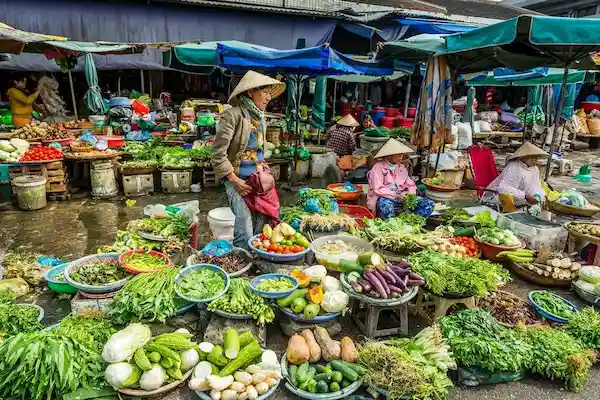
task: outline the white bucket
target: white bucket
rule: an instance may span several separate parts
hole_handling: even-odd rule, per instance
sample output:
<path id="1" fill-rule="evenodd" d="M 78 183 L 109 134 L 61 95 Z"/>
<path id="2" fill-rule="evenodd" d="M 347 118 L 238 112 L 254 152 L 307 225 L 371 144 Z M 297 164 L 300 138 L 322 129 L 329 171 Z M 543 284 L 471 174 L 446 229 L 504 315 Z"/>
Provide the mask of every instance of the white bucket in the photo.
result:
<path id="1" fill-rule="evenodd" d="M 12 182 L 18 201 L 19 207 L 23 210 L 38 210 L 43 208 L 47 205 L 46 198 L 46 179 L 42 176 L 26 175 L 28 176 L 15 177 Z"/>
<path id="2" fill-rule="evenodd" d="M 232 241 L 234 237 L 234 232 L 235 216 L 229 207 L 219 207 L 221 208 L 216 208 L 209 211 L 207 218 L 209 225 L 211 231 L 214 239 L 220 239 Z"/>
<path id="3" fill-rule="evenodd" d="M 320 178 L 324 176 L 327 169 L 331 166 L 335 166 L 337 158 L 336 153 L 332 152 L 328 152 L 323 154 L 312 154 L 310 161 L 310 174 L 312 178 Z"/>

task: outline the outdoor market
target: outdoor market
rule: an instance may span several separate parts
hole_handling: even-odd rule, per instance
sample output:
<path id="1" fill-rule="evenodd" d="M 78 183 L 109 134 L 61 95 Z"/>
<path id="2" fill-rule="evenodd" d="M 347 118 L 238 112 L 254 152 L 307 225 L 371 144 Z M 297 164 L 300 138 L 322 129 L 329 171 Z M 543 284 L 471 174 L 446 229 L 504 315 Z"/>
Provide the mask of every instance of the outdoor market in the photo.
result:
<path id="1" fill-rule="evenodd" d="M 600 156 L 600 84 L 595 73 L 600 63 L 600 20 L 527 15 L 484 26 L 433 34 L 418 24 L 411 25 L 417 34 L 407 39 L 381 41 L 367 57 L 338 51 L 329 43 L 293 49 L 277 49 L 239 41 L 126 43 L 84 41 L 19 30 L 0 23 L 0 56 L 45 55 L 63 70 L 56 73 L 2 73 L 9 88 L 0 105 L 0 399 L 163 399 L 250 400 L 302 398 L 312 400 L 513 398 L 531 390 L 524 398 L 595 398 L 600 376 L 597 364 L 600 348 L 600 203 L 595 162 Z M 153 74 L 140 70 L 140 83 L 97 69 L 98 56 L 126 57 L 160 51 L 165 69 L 210 90 L 153 90 Z"/>

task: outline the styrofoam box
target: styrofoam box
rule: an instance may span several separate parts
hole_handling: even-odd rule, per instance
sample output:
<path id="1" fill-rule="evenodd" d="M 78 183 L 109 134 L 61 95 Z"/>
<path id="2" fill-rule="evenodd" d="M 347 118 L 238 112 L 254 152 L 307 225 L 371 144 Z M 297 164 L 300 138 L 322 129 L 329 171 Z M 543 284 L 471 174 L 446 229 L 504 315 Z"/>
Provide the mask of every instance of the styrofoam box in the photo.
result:
<path id="1" fill-rule="evenodd" d="M 497 221 L 498 227 L 511 230 L 517 237 L 525 243 L 527 248 L 534 250 L 539 250 L 540 248 L 550 246 L 558 250 L 562 250 L 565 248 L 568 236 L 568 232 L 562 225 L 552 222 L 545 221 L 537 218 L 525 212 L 516 212 L 507 214 L 499 214 Z"/>

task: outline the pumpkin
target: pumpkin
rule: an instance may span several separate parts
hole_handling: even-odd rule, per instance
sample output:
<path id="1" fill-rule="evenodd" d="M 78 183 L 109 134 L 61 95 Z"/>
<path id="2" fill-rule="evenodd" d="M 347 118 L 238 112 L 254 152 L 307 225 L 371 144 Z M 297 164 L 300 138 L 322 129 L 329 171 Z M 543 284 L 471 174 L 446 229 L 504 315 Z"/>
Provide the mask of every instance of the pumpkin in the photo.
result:
<path id="1" fill-rule="evenodd" d="M 327 362 L 340 359 L 341 347 L 339 343 L 331 339 L 326 329 L 322 327 L 315 327 L 314 334 L 315 338 L 321 349 L 322 358 Z"/>
<path id="2" fill-rule="evenodd" d="M 297 270 L 295 270 L 290 273 L 290 275 L 296 279 L 300 288 L 304 288 L 308 286 L 311 282 L 311 277 L 301 271 Z"/>
<path id="3" fill-rule="evenodd" d="M 340 356 L 342 360 L 347 362 L 354 363 L 357 361 L 358 356 L 358 352 L 356 348 L 352 339 L 348 337 L 341 338 L 340 345 L 341 349 Z"/>
<path id="4" fill-rule="evenodd" d="M 321 349 L 316 341 L 314 336 L 311 330 L 305 328 L 300 334 L 305 340 L 308 346 L 310 354 L 310 358 L 309 361 L 315 363 L 313 362 L 318 362 L 321 358 Z"/>
<path id="5" fill-rule="evenodd" d="M 295 334 L 289 339 L 286 352 L 287 352 L 287 360 L 291 363 L 297 365 L 301 364 L 308 361 L 310 357 L 310 351 L 305 339 L 301 335 Z"/>
<path id="6" fill-rule="evenodd" d="M 309 290 L 308 295 L 310 301 L 316 304 L 320 304 L 323 301 L 324 293 L 321 285 L 317 285 L 315 286 Z"/>

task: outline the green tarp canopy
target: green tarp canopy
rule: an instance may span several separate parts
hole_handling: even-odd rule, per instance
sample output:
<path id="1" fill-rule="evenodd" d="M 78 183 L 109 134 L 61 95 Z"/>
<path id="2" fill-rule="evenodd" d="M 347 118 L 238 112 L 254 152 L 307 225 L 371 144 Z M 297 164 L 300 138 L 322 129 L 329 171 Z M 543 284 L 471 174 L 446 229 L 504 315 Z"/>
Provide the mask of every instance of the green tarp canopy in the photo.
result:
<path id="1" fill-rule="evenodd" d="M 516 86 L 524 87 L 533 86 L 550 85 L 561 84 L 563 79 L 564 69 L 558 68 L 550 68 L 547 76 L 525 79 L 517 79 L 508 81 L 496 79 L 494 76 L 493 71 L 488 73 L 487 77 L 480 79 L 465 80 L 466 86 L 497 86 L 501 87 Z M 586 71 L 569 71 L 567 83 L 582 83 L 586 78 Z"/>

